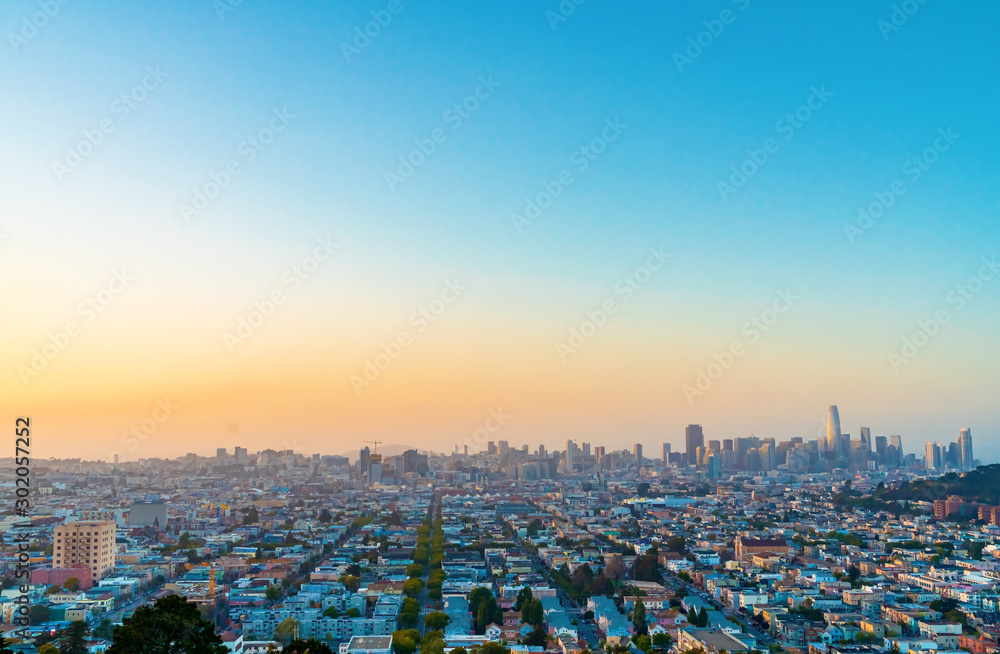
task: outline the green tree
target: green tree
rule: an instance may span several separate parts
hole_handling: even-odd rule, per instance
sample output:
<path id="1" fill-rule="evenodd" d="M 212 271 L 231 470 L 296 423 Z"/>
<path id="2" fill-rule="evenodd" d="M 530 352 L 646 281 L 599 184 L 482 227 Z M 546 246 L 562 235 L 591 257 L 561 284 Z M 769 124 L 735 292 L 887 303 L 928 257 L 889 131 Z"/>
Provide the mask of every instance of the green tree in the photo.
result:
<path id="1" fill-rule="evenodd" d="M 525 601 L 533 599 L 533 595 L 530 586 L 525 586 L 520 589 L 516 597 L 513 609 L 515 611 L 523 611 L 523 606 Z"/>
<path id="2" fill-rule="evenodd" d="M 344 585 L 349 592 L 356 593 L 360 586 L 360 580 L 357 576 L 351 575 L 343 575 L 337 580 Z"/>
<path id="3" fill-rule="evenodd" d="M 422 577 L 424 572 L 424 567 L 418 563 L 414 563 L 407 566 L 406 573 L 408 577 Z"/>
<path id="4" fill-rule="evenodd" d="M 450 618 L 448 614 L 440 611 L 433 611 L 426 614 L 424 618 L 424 624 L 427 629 L 434 631 L 442 630 L 450 623 Z"/>
<path id="5" fill-rule="evenodd" d="M 648 652 L 651 650 L 652 646 L 650 637 L 647 635 L 640 635 L 636 641 L 636 647 L 644 652 Z"/>
<path id="6" fill-rule="evenodd" d="M 300 622 L 291 616 L 281 621 L 274 629 L 274 639 L 286 646 L 293 640 L 297 634 L 300 626 Z"/>
<path id="7" fill-rule="evenodd" d="M 47 606 L 39 604 L 34 604 L 30 606 L 28 616 L 31 625 L 37 625 L 50 620 L 50 610 Z"/>
<path id="8" fill-rule="evenodd" d="M 278 600 L 282 597 L 283 593 L 281 586 L 276 584 L 273 584 L 268 586 L 265 590 L 265 596 L 267 600 L 274 601 Z"/>
<path id="9" fill-rule="evenodd" d="M 645 606 L 641 599 L 636 601 L 636 602 L 632 618 L 633 626 L 636 634 L 646 634 L 648 626 L 646 619 L 646 611 Z"/>
<path id="10" fill-rule="evenodd" d="M 650 484 L 646 482 L 643 482 L 638 485 L 637 490 L 637 494 L 642 497 L 646 497 L 650 489 Z"/>
<path id="11" fill-rule="evenodd" d="M 528 537 L 532 537 L 538 534 L 539 530 L 542 528 L 543 524 L 540 519 L 536 518 L 530 521 L 526 529 L 526 534 Z"/>
<path id="12" fill-rule="evenodd" d="M 13 651 L 2 634 L 0 634 L 0 654 L 14 654 Z M 58 654 L 58 650 L 56 650 L 57 654 Z"/>
<path id="13" fill-rule="evenodd" d="M 392 647 L 395 654 L 413 654 L 416 650 L 420 643 L 420 636 L 418 631 L 413 629 L 406 629 L 393 632 L 392 637 Z"/>
<path id="14" fill-rule="evenodd" d="M 89 630 L 85 621 L 74 621 L 61 633 L 59 646 L 62 654 L 88 654 L 86 640 Z"/>
<path id="15" fill-rule="evenodd" d="M 106 640 L 112 640 L 113 634 L 114 626 L 110 619 L 104 618 L 100 623 L 93 631 L 92 633 L 94 637 Z"/>
<path id="16" fill-rule="evenodd" d="M 418 598 L 424 586 L 422 579 L 416 578 L 408 578 L 403 585 L 403 591 L 407 597 Z"/>
<path id="17" fill-rule="evenodd" d="M 338 610 L 335 606 L 331 606 L 322 612 L 323 617 L 334 619 L 338 618 L 340 614 Z"/>
<path id="18" fill-rule="evenodd" d="M 524 603 L 521 610 L 522 621 L 535 627 L 540 628 L 544 621 L 544 609 L 540 599 L 528 598 Z"/>
<path id="19" fill-rule="evenodd" d="M 38 649 L 38 654 L 60 654 L 59 650 L 56 646 L 51 643 L 43 643 Z M 5 654 L 12 652 L 9 648 Z"/>
<path id="20" fill-rule="evenodd" d="M 665 633 L 658 633 L 653 635 L 651 641 L 653 646 L 657 648 L 665 651 L 669 649 L 671 645 L 671 639 L 669 635 Z"/>
<path id="21" fill-rule="evenodd" d="M 542 627 L 538 626 L 524 638 L 524 644 L 531 646 L 536 646 L 545 647 L 548 639 L 548 634 Z"/>
<path id="22" fill-rule="evenodd" d="M 153 606 L 140 606 L 122 625 L 115 628 L 113 645 L 107 650 L 107 654 L 173 654 L 178 651 L 187 654 L 226 654 L 229 650 L 223 645 L 220 637 L 216 634 L 212 623 L 202 618 L 196 605 L 187 601 L 186 597 L 174 595 L 159 599 Z"/>

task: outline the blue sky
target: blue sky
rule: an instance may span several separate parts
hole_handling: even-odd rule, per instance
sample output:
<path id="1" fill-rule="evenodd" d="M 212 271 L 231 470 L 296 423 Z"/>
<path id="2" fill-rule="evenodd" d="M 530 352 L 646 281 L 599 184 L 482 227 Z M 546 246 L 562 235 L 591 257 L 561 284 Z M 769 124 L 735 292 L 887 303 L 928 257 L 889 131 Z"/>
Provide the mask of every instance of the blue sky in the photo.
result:
<path id="1" fill-rule="evenodd" d="M 941 398 L 954 391 L 955 380 L 971 380 L 958 406 L 933 406 L 942 436 L 915 433 L 931 418 L 869 401 L 863 419 L 884 422 L 886 431 L 914 430 L 914 440 L 950 437 L 968 423 L 996 435 L 996 408 L 984 389 L 995 389 L 997 290 L 989 284 L 930 348 L 900 374 L 886 375 L 885 352 L 942 305 L 950 289 L 976 272 L 981 257 L 996 254 L 998 223 L 996 3 L 921 3 L 897 30 L 884 31 L 897 3 L 705 2 L 698 5 L 584 2 L 552 28 L 557 1 L 473 5 L 400 2 L 389 23 L 347 62 L 342 49 L 388 2 L 301 5 L 245 0 L 221 16 L 213 2 L 179 2 L 150 7 L 108 2 L 68 2 L 31 38 L 13 47 L 10 35 L 40 8 L 36 2 L 8 2 L 0 15 L 9 46 L 0 50 L 5 153 L 0 158 L 9 212 L 0 230 L 10 233 L 11 267 L 30 271 L 17 296 L 51 297 L 68 280 L 127 262 L 146 272 L 166 304 L 185 316 L 214 308 L 217 296 L 234 298 L 228 314 L 180 321 L 195 341 L 203 319 L 212 334 L 319 234 L 334 234 L 345 244 L 344 268 L 315 290 L 318 308 L 329 289 L 358 332 L 382 329 L 436 289 L 447 275 L 462 275 L 481 291 L 467 302 L 477 327 L 548 344 L 609 293 L 615 281 L 640 263 L 649 247 L 664 246 L 674 255 L 670 275 L 654 281 L 613 338 L 633 344 L 668 339 L 696 361 L 706 359 L 781 287 L 802 291 L 801 311 L 768 346 L 788 352 L 759 354 L 743 385 L 775 374 L 785 381 L 831 364 L 840 372 L 793 409 L 795 418 L 753 416 L 773 430 L 796 430 L 837 401 L 846 420 L 854 394 Z M 727 431 L 752 428 L 721 396 L 705 413 L 640 411 L 643 437 L 659 438 L 656 422 L 716 421 Z M 227 190 L 190 226 L 177 209 L 234 158 L 244 166 Z M 111 116 L 116 131 L 61 183 L 51 169 L 82 134 Z M 519 233 L 510 218 L 567 168 L 575 180 L 542 216 Z M 850 242 L 843 227 L 899 178 L 907 191 L 863 234 Z M 736 193 L 723 200 L 717 185 L 770 137 L 779 147 Z M 390 191 L 385 175 L 437 128 L 447 136 L 405 182 Z M 295 116 L 253 162 L 239 155 L 240 142 L 267 125 L 275 109 Z M 570 156 L 599 136 L 609 118 L 628 126 L 584 172 L 575 168 Z M 150 66 L 167 75 L 125 119 L 117 118 L 111 103 L 141 82 Z M 903 166 L 949 128 L 958 136 L 917 181 L 906 178 Z M 816 87 L 832 94 L 787 140 L 775 125 L 806 102 Z M 482 78 L 497 85 L 456 130 L 443 116 L 476 90 Z M 722 15 L 729 23 L 680 71 L 675 57 Z M 24 319 L 24 345 L 60 315 L 58 300 L 38 322 Z M 345 337 L 344 349 L 364 352 L 378 344 Z M 848 381 L 856 375 L 880 380 L 862 393 Z M 636 416 L 610 413 L 603 430 Z M 787 368 L 804 355 L 814 364 L 809 371 Z M 678 400 L 678 383 L 663 392 Z"/>

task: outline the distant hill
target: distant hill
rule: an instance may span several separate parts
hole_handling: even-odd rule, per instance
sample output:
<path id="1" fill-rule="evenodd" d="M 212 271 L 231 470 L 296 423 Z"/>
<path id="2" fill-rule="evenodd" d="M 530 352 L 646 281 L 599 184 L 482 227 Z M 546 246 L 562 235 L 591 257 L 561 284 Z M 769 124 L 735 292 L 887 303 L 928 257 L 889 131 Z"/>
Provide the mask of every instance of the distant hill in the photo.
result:
<path id="1" fill-rule="evenodd" d="M 894 489 L 880 488 L 873 494 L 873 498 L 888 501 L 915 501 L 930 501 L 947 498 L 952 495 L 960 496 L 964 501 L 995 505 L 1000 505 L 1000 464 L 979 467 L 963 475 L 949 473 L 938 478 L 905 483 Z"/>

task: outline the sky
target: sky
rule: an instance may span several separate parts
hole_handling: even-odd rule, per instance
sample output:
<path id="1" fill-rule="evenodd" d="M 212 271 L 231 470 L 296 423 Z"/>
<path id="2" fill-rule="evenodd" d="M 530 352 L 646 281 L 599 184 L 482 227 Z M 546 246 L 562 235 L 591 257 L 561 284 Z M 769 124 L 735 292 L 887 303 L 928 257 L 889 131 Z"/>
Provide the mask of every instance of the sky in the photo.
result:
<path id="1" fill-rule="evenodd" d="M 14 0 L 0 8 L 0 131 L 0 235 L 0 387 L 6 419 L 32 415 L 36 455 L 133 460 L 236 446 L 342 454 L 373 439 L 446 452 L 495 440 L 561 449 L 567 439 L 657 452 L 662 441 L 681 449 L 685 424 L 702 423 L 707 438 L 816 436 L 824 432 L 827 406 L 838 404 L 844 432 L 902 435 L 905 449 L 922 455 L 924 441 L 950 442 L 970 426 L 979 459 L 997 460 L 1000 213 L 997 122 L 1000 7 L 996 3 L 888 2 L 803 3 L 717 0 L 699 3 L 512 2 L 461 4 L 385 1 L 297 5 L 259 0 L 186 1 L 141 7 L 130 3 Z"/>

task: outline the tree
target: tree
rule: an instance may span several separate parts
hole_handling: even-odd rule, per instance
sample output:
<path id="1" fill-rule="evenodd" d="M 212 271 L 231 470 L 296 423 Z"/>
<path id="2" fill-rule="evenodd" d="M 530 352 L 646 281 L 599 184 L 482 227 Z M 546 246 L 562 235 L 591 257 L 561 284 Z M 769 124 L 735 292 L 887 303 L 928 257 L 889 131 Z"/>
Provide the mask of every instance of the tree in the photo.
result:
<path id="1" fill-rule="evenodd" d="M 295 639 L 282 649 L 282 654 L 334 654 L 330 647 L 318 640 L 311 638 L 307 640 Z"/>
<path id="2" fill-rule="evenodd" d="M 216 634 L 212 623 L 202 618 L 196 605 L 187 601 L 186 597 L 174 595 L 159 599 L 153 606 L 140 606 L 122 625 L 115 628 L 113 645 L 107 650 L 107 654 L 172 654 L 179 651 L 188 654 L 227 654 L 229 650 L 223 645 L 220 637 Z"/>
<path id="3" fill-rule="evenodd" d="M 281 621 L 274 629 L 274 639 L 286 645 L 290 643 L 294 639 L 298 632 L 300 626 L 300 622 L 291 616 Z"/>
<path id="4" fill-rule="evenodd" d="M 268 586 L 265 590 L 265 596 L 267 600 L 274 601 L 278 600 L 282 597 L 283 593 L 281 586 L 276 584 L 273 584 Z"/>
<path id="5" fill-rule="evenodd" d="M 14 654 L 13 651 L 2 634 L 0 634 L 0 654 Z M 55 651 L 58 654 L 58 650 Z"/>
<path id="6" fill-rule="evenodd" d="M 392 637 L 392 646 L 395 654 L 413 654 L 419 645 L 420 641 L 419 632 L 413 629 L 405 629 L 393 632 Z"/>
<path id="7" fill-rule="evenodd" d="M 636 602 L 632 618 L 633 626 L 636 634 L 646 634 L 648 626 L 646 618 L 646 611 L 645 606 L 641 599 L 636 601 Z"/>
<path id="8" fill-rule="evenodd" d="M 51 643 L 43 643 L 38 649 L 38 654 L 60 654 L 59 650 L 56 646 Z M 8 649 L 7 652 L 11 652 L 13 650 Z"/>
<path id="9" fill-rule="evenodd" d="M 249 525 L 254 523 L 259 522 L 259 515 L 258 511 L 256 507 L 251 507 L 245 514 L 242 521 L 244 525 Z"/>
<path id="10" fill-rule="evenodd" d="M 670 648 L 671 643 L 671 639 L 669 635 L 664 633 L 653 634 L 651 641 L 653 646 L 664 651 Z"/>
<path id="11" fill-rule="evenodd" d="M 540 519 L 537 518 L 530 521 L 526 529 L 526 536 L 531 537 L 537 535 L 543 524 Z"/>
<path id="12" fill-rule="evenodd" d="M 340 614 L 337 608 L 332 605 L 322 612 L 323 617 L 334 619 L 338 618 Z"/>
<path id="13" fill-rule="evenodd" d="M 540 626 L 538 626 L 524 638 L 524 644 L 531 646 L 537 646 L 546 647 L 548 636 L 546 631 Z"/>
<path id="14" fill-rule="evenodd" d="M 74 621 L 61 634 L 59 647 L 62 654 L 88 654 L 88 650 L 85 642 L 89 629 L 85 621 Z"/>
<path id="15" fill-rule="evenodd" d="M 93 630 L 92 635 L 96 638 L 107 640 L 112 640 L 113 634 L 114 626 L 110 619 L 104 618 L 97 627 Z"/>
<path id="16" fill-rule="evenodd" d="M 530 586 L 523 586 L 517 594 L 513 609 L 515 611 L 522 611 L 522 608 L 525 601 L 533 599 L 533 595 Z"/>
<path id="17" fill-rule="evenodd" d="M 345 617 L 349 619 L 357 618 L 361 616 L 359 609 L 352 607 L 345 612 Z"/>
<path id="18" fill-rule="evenodd" d="M 51 585 L 44 593 L 45 596 L 61 592 L 64 589 L 58 585 Z"/>
<path id="19" fill-rule="evenodd" d="M 360 585 L 360 580 L 357 576 L 351 575 L 343 575 L 337 580 L 342 583 L 349 592 L 356 593 Z"/>
<path id="20" fill-rule="evenodd" d="M 614 556 L 607 561 L 603 569 L 603 574 L 616 585 L 619 581 L 625 577 L 627 573 L 627 569 L 621 556 Z"/>
<path id="21" fill-rule="evenodd" d="M 418 598 L 424 586 L 422 579 L 411 577 L 404 582 L 403 586 L 403 590 L 406 596 L 413 598 Z"/>
<path id="22" fill-rule="evenodd" d="M 643 482 L 638 485 L 637 490 L 637 494 L 642 497 L 646 497 L 650 489 L 650 484 L 646 482 Z"/>
<path id="23" fill-rule="evenodd" d="M 424 568 L 421 564 L 415 563 L 407 566 L 406 573 L 408 577 L 422 577 L 424 572 Z"/>
<path id="24" fill-rule="evenodd" d="M 521 609 L 522 621 L 535 627 L 540 628 L 544 621 L 544 609 L 540 599 L 529 598 L 524 601 Z"/>
<path id="25" fill-rule="evenodd" d="M 652 647 L 651 640 L 648 635 L 641 635 L 635 640 L 636 647 L 644 652 L 649 652 Z"/>
<path id="26" fill-rule="evenodd" d="M 47 606 L 39 604 L 34 604 L 30 606 L 28 615 L 29 621 L 32 625 L 37 625 L 50 620 L 50 610 Z"/>
<path id="27" fill-rule="evenodd" d="M 708 627 L 709 618 L 707 608 L 703 606 L 699 613 L 699 625 L 702 629 Z"/>
<path id="28" fill-rule="evenodd" d="M 434 631 L 442 630 L 450 623 L 450 618 L 447 613 L 437 611 L 433 611 L 426 614 L 424 618 L 424 624 L 427 629 Z"/>

